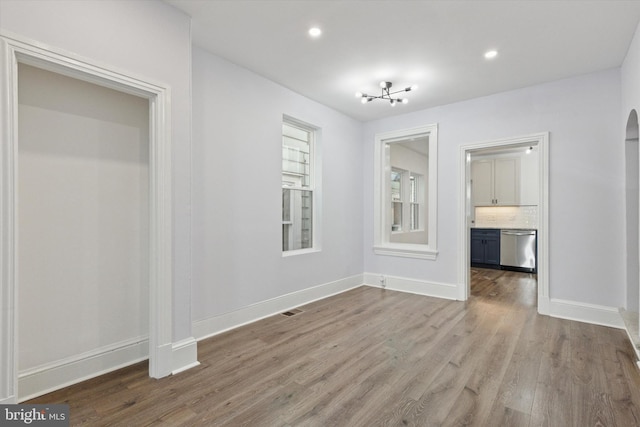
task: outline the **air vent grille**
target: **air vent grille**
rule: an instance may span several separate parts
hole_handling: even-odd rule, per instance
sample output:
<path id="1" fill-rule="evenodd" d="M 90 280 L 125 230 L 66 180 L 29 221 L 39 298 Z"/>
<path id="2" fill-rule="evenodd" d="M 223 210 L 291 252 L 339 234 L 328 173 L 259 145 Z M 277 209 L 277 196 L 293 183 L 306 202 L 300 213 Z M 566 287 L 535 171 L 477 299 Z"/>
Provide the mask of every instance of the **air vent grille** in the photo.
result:
<path id="1" fill-rule="evenodd" d="M 293 309 L 282 313 L 282 315 L 289 317 L 293 316 L 302 312 L 302 310 L 297 309 Z"/>

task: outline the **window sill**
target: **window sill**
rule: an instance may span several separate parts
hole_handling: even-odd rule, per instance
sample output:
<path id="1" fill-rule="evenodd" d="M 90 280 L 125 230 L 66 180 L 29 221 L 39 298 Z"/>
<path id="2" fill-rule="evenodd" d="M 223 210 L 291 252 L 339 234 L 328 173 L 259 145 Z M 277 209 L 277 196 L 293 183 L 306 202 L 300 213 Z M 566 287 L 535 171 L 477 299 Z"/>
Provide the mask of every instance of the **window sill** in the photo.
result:
<path id="1" fill-rule="evenodd" d="M 424 233 L 425 231 L 425 229 L 414 229 L 416 230 L 398 231 L 391 231 L 391 234 L 394 235 L 406 234 L 417 233 Z"/>
<path id="2" fill-rule="evenodd" d="M 292 250 L 282 252 L 282 256 L 283 258 L 288 257 L 313 253 L 321 252 L 321 250 L 317 248 L 310 248 L 306 249 Z"/>
<path id="3" fill-rule="evenodd" d="M 380 255 L 402 257 L 419 259 L 436 260 L 438 252 L 423 245 L 411 244 L 388 244 L 375 246 L 373 248 L 375 254 Z"/>

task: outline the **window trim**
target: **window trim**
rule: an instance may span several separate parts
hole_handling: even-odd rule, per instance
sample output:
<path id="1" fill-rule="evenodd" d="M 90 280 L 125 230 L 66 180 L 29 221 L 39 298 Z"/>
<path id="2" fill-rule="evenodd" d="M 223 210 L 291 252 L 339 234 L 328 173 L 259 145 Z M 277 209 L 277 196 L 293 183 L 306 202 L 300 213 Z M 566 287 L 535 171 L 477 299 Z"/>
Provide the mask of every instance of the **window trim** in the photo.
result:
<path id="1" fill-rule="evenodd" d="M 437 256 L 437 155 L 438 124 L 432 124 L 418 127 L 375 134 L 374 171 L 374 241 L 373 250 L 375 254 L 380 255 L 435 260 Z M 390 242 L 391 228 L 391 212 L 387 205 L 390 200 L 390 189 L 387 184 L 391 170 L 389 150 L 387 144 L 402 141 L 412 137 L 429 135 L 429 165 L 428 175 L 422 179 L 427 179 L 428 195 L 426 201 L 426 223 L 422 228 L 428 231 L 428 244 L 396 243 Z"/>
<path id="2" fill-rule="evenodd" d="M 280 126 L 284 124 L 301 129 L 310 133 L 309 162 L 309 187 L 297 186 L 285 187 L 281 185 L 281 189 L 285 188 L 293 190 L 299 190 L 310 191 L 312 196 L 311 238 L 312 244 L 310 248 L 294 249 L 286 251 L 282 250 L 282 244 L 280 244 L 280 249 L 283 257 L 307 254 L 321 251 L 321 177 L 320 152 L 321 128 L 285 114 L 283 114 Z M 280 242 L 282 242 L 282 224 L 285 224 L 281 219 L 280 228 Z M 281 133 L 280 153 L 282 151 L 282 130 Z M 282 163 L 282 154 L 280 154 L 280 163 Z M 282 165 L 281 167 L 281 177 L 282 175 Z"/>

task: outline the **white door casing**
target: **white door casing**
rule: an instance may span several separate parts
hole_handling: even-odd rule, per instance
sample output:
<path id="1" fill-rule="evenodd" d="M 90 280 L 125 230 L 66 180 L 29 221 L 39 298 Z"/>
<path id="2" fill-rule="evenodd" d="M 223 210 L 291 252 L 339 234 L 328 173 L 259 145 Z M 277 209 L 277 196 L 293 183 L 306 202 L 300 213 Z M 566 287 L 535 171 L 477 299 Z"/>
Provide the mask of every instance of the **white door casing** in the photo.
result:
<path id="1" fill-rule="evenodd" d="M 17 274 L 19 237 L 17 233 L 17 207 L 18 102 L 17 91 L 18 63 L 23 63 L 130 94 L 149 99 L 149 170 L 149 228 L 149 375 L 158 379 L 172 373 L 172 244 L 170 90 L 168 86 L 93 62 L 70 53 L 34 42 L 7 32 L 0 32 L 0 244 L 0 404 L 17 402 L 18 390 L 17 339 L 17 307 L 19 287 L 19 278 Z"/>
<path id="2" fill-rule="evenodd" d="M 458 246 L 461 252 L 459 255 L 458 300 L 467 300 L 470 294 L 470 260 L 469 231 L 472 206 L 471 202 L 470 179 L 470 158 L 472 152 L 492 148 L 504 148 L 511 146 L 536 145 L 539 158 L 538 164 L 539 172 L 538 237 L 537 235 L 538 255 L 537 259 L 538 267 L 538 313 L 543 314 L 550 314 L 549 285 L 549 147 L 549 132 L 535 134 L 498 140 L 461 145 L 459 161 L 459 217 Z"/>

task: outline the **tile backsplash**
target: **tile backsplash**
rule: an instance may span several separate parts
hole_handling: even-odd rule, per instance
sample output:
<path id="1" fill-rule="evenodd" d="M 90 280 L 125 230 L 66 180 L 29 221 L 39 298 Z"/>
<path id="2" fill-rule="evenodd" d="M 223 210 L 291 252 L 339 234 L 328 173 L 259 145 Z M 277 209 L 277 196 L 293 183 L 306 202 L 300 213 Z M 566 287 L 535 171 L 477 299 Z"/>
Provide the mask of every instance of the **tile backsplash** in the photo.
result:
<path id="1" fill-rule="evenodd" d="M 475 223 L 473 226 L 477 228 L 518 228 L 537 229 L 538 221 L 538 207 L 533 205 L 525 206 L 510 206 L 478 207 L 475 208 Z"/>

